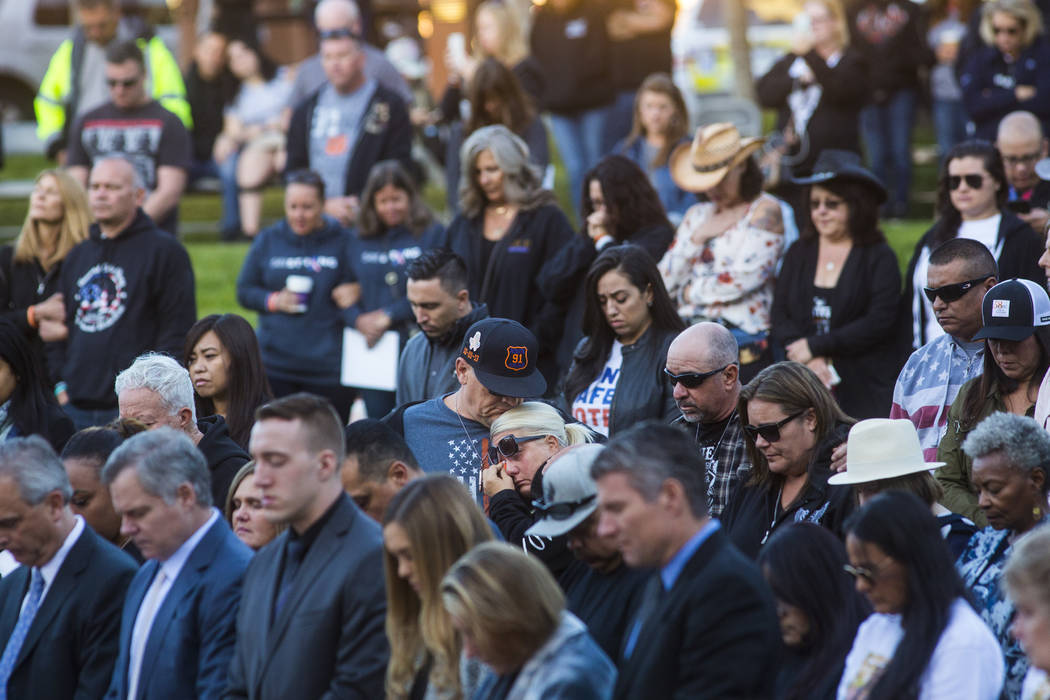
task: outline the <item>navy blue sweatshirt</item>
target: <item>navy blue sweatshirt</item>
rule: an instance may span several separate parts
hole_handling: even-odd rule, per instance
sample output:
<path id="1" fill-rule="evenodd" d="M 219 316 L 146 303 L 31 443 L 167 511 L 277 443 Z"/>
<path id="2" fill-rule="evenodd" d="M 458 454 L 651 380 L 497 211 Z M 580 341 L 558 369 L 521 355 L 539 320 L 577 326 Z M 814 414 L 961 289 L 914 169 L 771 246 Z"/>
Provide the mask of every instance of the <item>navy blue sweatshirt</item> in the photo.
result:
<path id="1" fill-rule="evenodd" d="M 60 285 L 64 298 L 69 336 L 62 356 L 60 378 L 66 382 L 72 404 L 83 409 L 110 409 L 118 406 L 113 387 L 116 374 L 129 366 L 139 354 L 156 350 L 179 358 L 187 332 L 196 319 L 194 275 L 188 254 L 180 242 L 162 230 L 140 209 L 130 225 L 115 238 L 103 238 L 97 224 L 91 225 L 89 238 L 73 248 L 63 263 Z"/>
<path id="2" fill-rule="evenodd" d="M 288 380 L 315 383 L 338 383 L 340 376 L 343 327 L 349 324 L 349 310 L 341 311 L 331 299 L 331 291 L 341 283 L 355 281 L 349 254 L 350 234 L 334 220 L 326 216 L 322 228 L 303 236 L 297 235 L 284 220 L 258 233 L 245 259 L 237 283 L 237 300 L 243 306 L 260 312 L 257 332 L 264 365 L 268 374 Z M 284 289 L 288 275 L 312 276 L 314 282 L 305 313 L 295 314 L 268 311 L 267 300 L 271 293 Z"/>

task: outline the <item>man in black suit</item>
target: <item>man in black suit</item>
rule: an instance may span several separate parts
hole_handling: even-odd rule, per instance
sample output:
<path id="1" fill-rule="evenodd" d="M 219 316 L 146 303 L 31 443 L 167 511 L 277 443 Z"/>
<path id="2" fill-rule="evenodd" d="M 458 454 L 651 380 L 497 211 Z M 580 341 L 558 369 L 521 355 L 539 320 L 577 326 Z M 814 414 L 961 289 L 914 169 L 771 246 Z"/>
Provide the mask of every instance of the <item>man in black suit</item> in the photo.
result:
<path id="1" fill-rule="evenodd" d="M 652 421 L 636 427 L 613 438 L 592 465 L 591 474 L 597 480 L 600 515 L 597 534 L 614 540 L 628 566 L 657 568 L 645 593 L 637 617 L 627 630 L 615 693 L 615 698 L 766 698 L 772 696 L 780 631 L 771 595 L 757 567 L 733 546 L 707 511 L 704 464 L 688 436 L 675 428 Z"/>
<path id="2" fill-rule="evenodd" d="M 0 446 L 0 544 L 22 565 L 0 582 L 0 698 L 100 698 L 105 694 L 116 658 L 121 604 L 137 566 L 130 557 L 94 533 L 81 516 L 74 515 L 69 506 L 72 490 L 61 461 L 42 437 L 13 438 Z"/>
<path id="3" fill-rule="evenodd" d="M 258 408 L 249 447 L 256 464 L 255 487 L 260 493 L 266 518 L 290 525 L 284 533 L 257 553 L 246 573 L 237 625 L 237 640 L 226 698 L 272 699 L 333 697 L 366 699 L 382 697 L 389 651 L 384 630 L 386 607 L 382 561 L 382 538 L 379 526 L 358 509 L 343 489 L 339 474 L 345 451 L 343 430 L 337 413 L 326 400 L 310 394 L 293 394 Z"/>

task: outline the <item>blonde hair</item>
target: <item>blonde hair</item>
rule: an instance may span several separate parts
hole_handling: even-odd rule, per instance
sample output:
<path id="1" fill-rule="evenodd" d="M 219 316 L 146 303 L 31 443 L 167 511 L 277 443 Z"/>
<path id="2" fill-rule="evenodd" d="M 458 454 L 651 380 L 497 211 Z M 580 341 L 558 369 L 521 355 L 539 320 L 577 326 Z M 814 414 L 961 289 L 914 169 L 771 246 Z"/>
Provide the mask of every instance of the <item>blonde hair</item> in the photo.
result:
<path id="1" fill-rule="evenodd" d="M 461 483 L 448 475 L 432 475 L 412 481 L 393 497 L 384 516 L 384 526 L 395 523 L 402 528 L 409 542 L 410 553 L 419 586 L 418 595 L 397 572 L 397 558 L 384 548 L 387 603 L 386 629 L 391 651 L 386 677 L 387 698 L 403 698 L 408 696 L 421 659 L 427 651 L 434 659 L 429 676 L 429 687 L 442 691 L 441 696 L 461 697 L 459 666 L 461 645 L 447 612 L 441 604 L 439 590 L 442 578 L 457 559 L 476 545 L 492 539 L 492 531 L 473 499 Z"/>
<path id="2" fill-rule="evenodd" d="M 566 605 L 564 595 L 547 568 L 537 559 L 506 543 L 490 542 L 475 547 L 452 566 L 441 583 L 442 600 L 447 612 L 465 627 L 486 658 L 496 661 L 499 666 L 510 669 L 519 668 L 542 647 L 558 627 L 560 615 Z"/>
<path id="3" fill-rule="evenodd" d="M 849 27 L 847 18 L 843 3 L 839 0 L 805 0 L 803 4 L 803 9 L 806 4 L 814 3 L 823 7 L 831 16 L 838 38 L 840 44 L 840 48 L 845 49 L 848 45 L 850 40 Z"/>
<path id="4" fill-rule="evenodd" d="M 988 0 L 981 8 L 981 18 L 979 28 L 980 38 L 989 46 L 994 46 L 994 33 L 992 25 L 992 18 L 995 13 L 1001 13 L 1009 15 L 1021 23 L 1023 29 L 1022 34 L 1022 44 L 1024 48 L 1030 47 L 1043 30 L 1043 20 L 1040 12 L 1032 0 Z"/>
<path id="5" fill-rule="evenodd" d="M 503 413 L 490 426 L 490 437 L 505 432 L 514 431 L 518 437 L 541 434 L 554 436 L 562 447 L 594 442 L 595 434 L 581 423 L 566 423 L 561 414 L 549 404 L 537 401 L 528 401 Z"/>
<path id="6" fill-rule="evenodd" d="M 86 194 L 82 186 L 65 171 L 57 169 L 49 169 L 41 172 L 34 181 L 37 186 L 44 177 L 51 176 L 55 181 L 62 200 L 63 214 L 54 250 L 44 258 L 44 244 L 38 222 L 28 213 L 14 245 L 14 263 L 30 263 L 37 260 L 46 271 L 62 260 L 73 247 L 87 238 L 92 218 L 90 213 Z"/>
<path id="7" fill-rule="evenodd" d="M 1002 575 L 1008 595 L 1014 598 L 1021 590 L 1035 592 L 1040 605 L 1050 608 L 1050 528 L 1041 527 L 1033 530 L 1019 538 L 1013 546 Z"/>
<path id="8" fill-rule="evenodd" d="M 500 52 L 492 56 L 509 68 L 513 68 L 518 63 L 528 56 L 529 51 L 527 39 L 527 16 L 516 10 L 508 0 L 486 0 L 477 6 L 475 13 L 475 20 L 484 11 L 492 17 L 499 29 L 500 42 L 499 40 Z M 478 46 L 474 56 L 480 60 L 486 57 Z"/>

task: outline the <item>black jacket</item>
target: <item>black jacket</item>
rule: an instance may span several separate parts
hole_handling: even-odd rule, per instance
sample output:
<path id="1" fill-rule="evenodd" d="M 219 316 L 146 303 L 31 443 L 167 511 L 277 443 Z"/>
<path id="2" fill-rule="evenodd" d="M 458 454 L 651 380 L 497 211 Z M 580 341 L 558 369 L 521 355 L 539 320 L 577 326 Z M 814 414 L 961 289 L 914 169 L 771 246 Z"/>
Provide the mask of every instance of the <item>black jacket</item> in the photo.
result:
<path id="1" fill-rule="evenodd" d="M 910 0 L 870 0 L 851 4 L 849 12 L 849 35 L 850 45 L 861 54 L 867 67 L 867 74 L 863 83 L 870 104 L 882 105 L 897 91 L 907 89 L 919 89 L 919 68 L 928 63 L 931 57 L 927 47 L 919 6 Z M 862 30 L 868 24 L 863 21 L 864 13 L 877 6 L 896 6 L 905 16 L 905 21 L 893 34 L 885 31 L 886 24 L 881 24 L 876 32 L 881 38 L 876 42 Z"/>
<path id="2" fill-rule="evenodd" d="M 118 406 L 113 386 L 116 374 L 126 368 L 143 352 L 154 351 L 180 357 L 187 332 L 196 319 L 194 275 L 188 254 L 179 241 L 157 228 L 152 220 L 140 209 L 131 224 L 116 238 L 102 238 L 97 223 L 91 226 L 89 238 L 72 249 L 63 264 L 60 287 L 64 297 L 69 335 L 62 360 L 60 376 L 67 383 L 70 399 L 76 407 L 86 409 L 110 409 Z"/>
<path id="3" fill-rule="evenodd" d="M 234 477 L 243 465 L 249 461 L 250 457 L 230 436 L 226 422 L 222 416 L 216 415 L 198 419 L 197 425 L 203 436 L 197 446 L 206 459 L 211 477 L 213 504 L 221 510 L 223 509 Z"/>
<path id="4" fill-rule="evenodd" d="M 867 68 L 860 53 L 847 47 L 836 66 L 831 67 L 813 50 L 802 56 L 822 90 L 819 101 L 802 134 L 804 144 L 791 153 L 792 171 L 795 175 L 809 174 L 819 153 L 826 149 L 837 149 L 860 153 L 859 115 L 868 95 L 867 82 Z M 799 82 L 787 73 L 798 56 L 789 52 L 774 64 L 756 83 L 756 96 L 762 107 L 778 110 L 776 129 L 783 131 L 791 119 L 792 113 L 788 105 L 788 98 Z"/>
<path id="5" fill-rule="evenodd" d="M 580 2 L 571 10 L 565 13 L 557 12 L 550 3 L 540 6 L 534 14 L 530 39 L 531 54 L 540 65 L 544 78 L 543 96 L 540 102 L 541 110 L 568 116 L 611 103 L 615 96 L 615 88 L 610 69 L 610 44 L 606 29 L 606 10 L 597 2 Z"/>
<path id="6" fill-rule="evenodd" d="M 399 160 L 408 172 L 414 172 L 411 156 L 412 128 L 404 102 L 400 96 L 384 87 L 378 83 L 363 117 L 364 123 L 359 131 L 356 143 L 348 162 L 344 193 L 327 192 L 326 197 L 349 195 L 360 195 L 373 165 L 380 161 L 391 159 Z M 299 169 L 310 168 L 310 134 L 313 116 L 321 90 L 327 88 L 327 83 L 320 90 L 307 99 L 294 111 L 287 136 L 287 159 L 286 172 L 292 172 Z"/>
<path id="7" fill-rule="evenodd" d="M 843 424 L 836 427 L 817 447 L 809 467 L 809 478 L 798 498 L 786 509 L 779 506 L 780 490 L 769 480 L 759 485 L 749 485 L 747 481 L 741 481 L 722 515 L 722 521 L 731 540 L 745 555 L 756 559 L 763 544 L 778 528 L 787 523 L 802 521 L 813 522 L 823 526 L 840 538 L 844 537 L 843 524 L 857 506 L 851 486 L 829 485 L 831 453 L 836 446 L 846 441 L 850 425 Z"/>
<path id="8" fill-rule="evenodd" d="M 837 284 L 828 296 L 832 312 L 830 333 L 816 336 L 812 314 L 818 243 L 815 239 L 802 239 L 792 244 L 785 256 L 774 294 L 772 335 L 777 344 L 784 345 L 806 337 L 814 357 L 828 357 L 843 380 L 833 391 L 842 409 L 856 419 L 884 417 L 889 413 L 895 381 L 900 369 L 897 356 L 894 333 L 899 304 L 900 276 L 896 255 L 886 242 L 863 246 L 854 246 L 847 257 Z"/>
<path id="9" fill-rule="evenodd" d="M 618 700 L 641 698 L 688 698 L 692 700 L 740 699 L 757 700 L 771 697 L 776 673 L 776 660 L 780 636 L 772 597 L 758 567 L 733 546 L 723 529 L 712 533 L 687 562 L 671 590 L 666 593 L 643 625 L 630 658 L 620 662 L 614 698 Z"/>
<path id="10" fill-rule="evenodd" d="M 60 454 L 63 448 L 75 431 L 74 424 L 56 400 L 51 399 L 47 406 L 47 414 L 45 428 L 36 432 L 52 446 L 56 453 Z"/>
<path id="11" fill-rule="evenodd" d="M 557 357 L 560 370 L 567 371 L 571 364 L 574 352 L 584 333 L 582 325 L 586 302 L 585 280 L 589 268 L 599 253 L 585 229 L 568 241 L 552 259 L 545 263 L 537 277 L 537 282 L 546 295 L 557 307 L 564 318 L 562 326 L 548 329 L 551 338 L 540 338 L 541 342 L 555 342 L 558 348 Z M 659 262 L 674 238 L 674 230 L 670 225 L 656 224 L 640 229 L 623 243 L 636 245 L 646 250 L 655 262 Z"/>
<path id="12" fill-rule="evenodd" d="M 573 553 L 568 549 L 566 536 L 550 537 L 526 536 L 525 531 L 535 523 L 536 519 L 530 501 L 513 489 L 496 492 L 489 500 L 488 515 L 498 528 L 508 543 L 538 557 L 545 564 L 552 574 L 557 580 L 575 561 Z"/>
<path id="13" fill-rule="evenodd" d="M 1018 59 L 1008 63 L 999 50 L 992 46 L 981 46 L 969 56 L 959 78 L 965 111 L 974 123 L 976 138 L 993 142 L 997 139 L 998 122 L 1009 113 L 1020 110 L 1031 112 L 1041 121 L 1044 131 L 1050 128 L 1050 72 L 1046 69 L 1050 61 L 1050 44 L 1038 36 L 1034 43 L 1022 51 Z M 1036 87 L 1036 96 L 1026 100 L 1018 100 L 1015 91 L 1021 85 Z"/>
<path id="14" fill-rule="evenodd" d="M 1002 246 L 997 262 L 1000 280 L 1018 278 L 1030 280 L 1042 286 L 1046 284 L 1046 275 L 1038 265 L 1038 261 L 1044 249 L 1043 238 L 1026 223 L 1011 212 L 1003 210 L 997 240 Z M 898 331 L 901 335 L 898 350 L 902 353 L 899 359 L 901 367 L 911 352 L 930 341 L 925 337 L 926 309 L 919 296 L 923 294 L 922 288 L 914 287 L 915 268 L 923 248 L 935 249 L 939 244 L 956 237 L 957 232 L 945 237 L 940 230 L 945 226 L 942 219 L 935 222 L 916 244 L 904 278 L 904 289 L 899 310 Z M 918 300 L 918 316 L 914 315 L 912 307 Z"/>
<path id="15" fill-rule="evenodd" d="M 62 342 L 43 343 L 36 329 L 30 326 L 26 315 L 28 307 L 44 301 L 54 294 L 60 291 L 61 261 L 45 272 L 37 261 L 14 263 L 14 245 L 7 245 L 0 248 L 0 310 L 0 316 L 13 321 L 24 333 L 44 362 L 48 377 L 52 384 L 58 381 L 59 362 L 62 356 Z"/>
<path id="16" fill-rule="evenodd" d="M 622 347 L 622 362 L 612 403 L 609 409 L 609 438 L 643 421 L 653 419 L 668 423 L 680 415 L 673 394 L 673 390 L 663 372 L 665 366 L 668 347 L 678 334 L 676 330 L 658 331 L 650 327 L 634 344 Z M 572 403 L 576 397 L 563 396 L 568 406 L 568 410 L 576 420 L 586 423 L 586 416 L 573 413 Z M 579 356 L 589 339 L 580 340 L 576 355 Z"/>

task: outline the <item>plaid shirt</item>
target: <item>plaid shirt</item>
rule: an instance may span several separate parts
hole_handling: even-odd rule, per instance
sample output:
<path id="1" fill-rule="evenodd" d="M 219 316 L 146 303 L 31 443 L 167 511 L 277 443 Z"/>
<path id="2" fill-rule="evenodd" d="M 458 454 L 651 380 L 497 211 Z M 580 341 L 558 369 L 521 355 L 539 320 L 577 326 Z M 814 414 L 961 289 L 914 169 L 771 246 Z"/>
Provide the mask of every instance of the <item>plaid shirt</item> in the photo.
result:
<path id="1" fill-rule="evenodd" d="M 700 424 L 689 423 L 681 416 L 672 423 L 690 433 L 697 442 L 701 456 L 704 460 L 706 469 L 707 497 L 709 513 L 715 518 L 721 515 L 737 485 L 747 477 L 751 467 L 746 448 L 746 441 L 737 412 L 734 409 L 722 434 L 716 443 L 710 446 L 703 446 L 699 444 Z"/>

